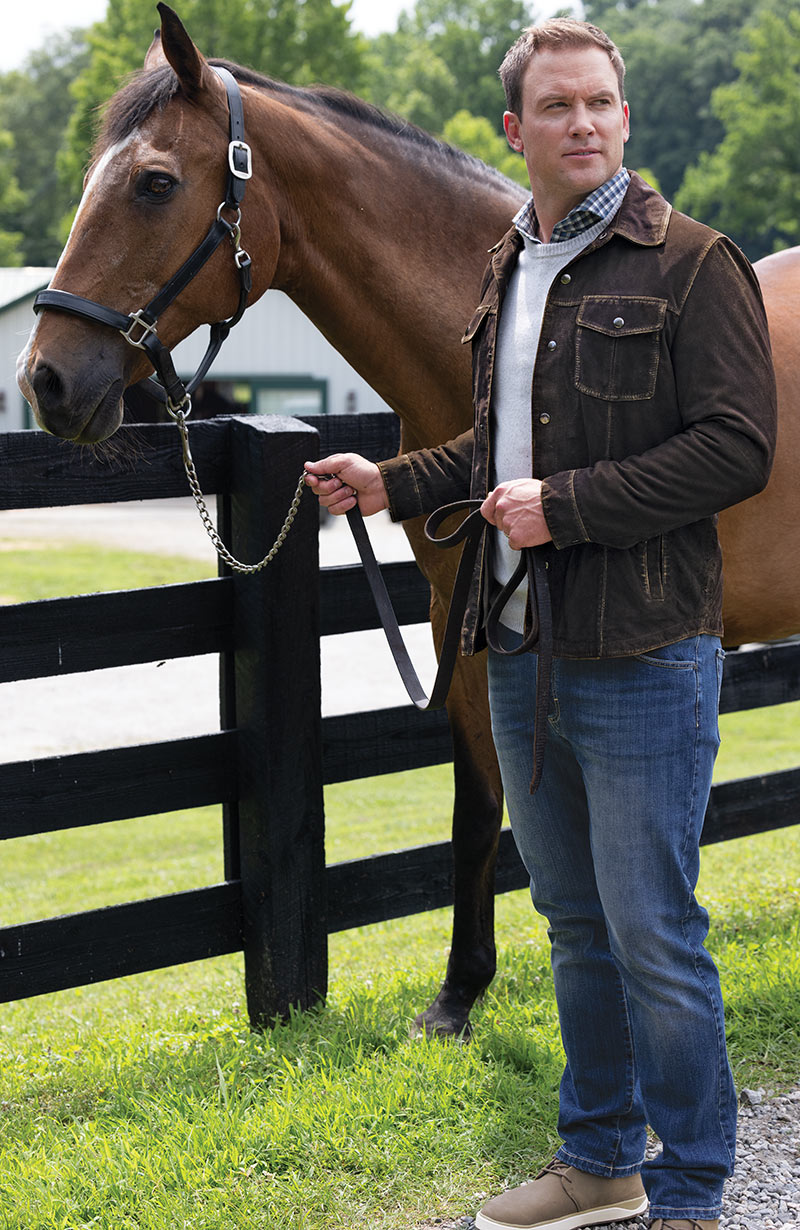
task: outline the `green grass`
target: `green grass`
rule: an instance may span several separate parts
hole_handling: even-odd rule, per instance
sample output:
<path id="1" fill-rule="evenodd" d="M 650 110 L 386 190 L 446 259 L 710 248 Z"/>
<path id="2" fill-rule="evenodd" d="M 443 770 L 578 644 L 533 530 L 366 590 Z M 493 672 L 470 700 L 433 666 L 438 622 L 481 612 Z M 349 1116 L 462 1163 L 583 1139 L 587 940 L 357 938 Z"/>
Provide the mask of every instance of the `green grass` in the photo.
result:
<path id="1" fill-rule="evenodd" d="M 331 990 L 325 1006 L 260 1034 L 248 1030 L 240 956 L 221 958 L 0 1006 L 0 1230 L 213 1230 L 401 1230 L 475 1209 L 485 1194 L 528 1174 L 554 1145 L 556 1092 L 562 1063 L 543 921 L 534 915 L 526 892 L 497 898 L 498 975 L 473 1017 L 475 1039 L 468 1045 L 411 1039 L 409 1024 L 438 988 L 450 940 L 450 911 L 436 911 L 330 937 Z M 800 1025 L 800 827 L 704 848 L 700 894 L 713 915 L 710 945 L 720 965 L 725 989 L 731 1054 L 738 1085 L 781 1088 L 797 1080 Z M 5 924 L 209 883 L 221 878 L 220 811 L 205 809 L 5 842 L 0 860 L 0 917 Z M 329 787 L 326 796 L 329 861 L 447 837 L 451 795 L 449 767 Z M 726 717 L 718 777 L 743 776 L 796 763 L 800 712 L 793 706 Z M 133 583 L 127 558 L 123 585 Z"/>
<path id="2" fill-rule="evenodd" d="M 83 544 L 52 541 L 28 542 L 20 549 L 12 540 L 0 538 L 0 603 L 7 604 L 78 594 L 129 589 L 190 581 L 216 574 L 215 564 L 196 560 L 109 549 L 90 543 Z"/>

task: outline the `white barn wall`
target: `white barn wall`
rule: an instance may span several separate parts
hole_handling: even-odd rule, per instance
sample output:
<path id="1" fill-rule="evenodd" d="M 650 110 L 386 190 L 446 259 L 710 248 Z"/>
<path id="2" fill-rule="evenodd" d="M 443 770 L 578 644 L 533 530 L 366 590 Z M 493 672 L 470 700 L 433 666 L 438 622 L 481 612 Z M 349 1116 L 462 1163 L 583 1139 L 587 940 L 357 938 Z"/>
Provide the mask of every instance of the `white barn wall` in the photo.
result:
<path id="1" fill-rule="evenodd" d="M 348 394 L 355 393 L 355 410 L 360 413 L 390 409 L 387 405 L 328 342 L 293 302 L 280 291 L 268 291 L 257 303 L 248 308 L 242 320 L 231 332 L 209 374 L 209 379 L 221 380 L 239 377 L 307 376 L 328 381 L 328 413 L 344 413 L 348 408 Z M 209 329 L 202 328 L 176 348 L 174 353 L 177 370 L 182 377 L 194 371 L 206 348 Z"/>
<path id="2" fill-rule="evenodd" d="M 3 407 L 0 411 L 0 431 L 18 431 L 30 426 L 30 413 L 16 383 L 16 358 L 24 348 L 34 322 L 32 309 L 33 295 L 0 311 L 0 395 L 0 403 Z"/>

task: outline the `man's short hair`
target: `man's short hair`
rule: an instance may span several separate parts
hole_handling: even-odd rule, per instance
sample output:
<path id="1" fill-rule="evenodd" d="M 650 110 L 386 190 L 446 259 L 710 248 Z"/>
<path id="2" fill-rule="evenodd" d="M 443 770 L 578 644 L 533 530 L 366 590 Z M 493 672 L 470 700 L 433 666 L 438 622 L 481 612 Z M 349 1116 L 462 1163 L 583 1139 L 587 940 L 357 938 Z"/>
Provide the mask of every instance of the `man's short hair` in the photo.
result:
<path id="1" fill-rule="evenodd" d="M 507 53 L 499 69 L 499 74 L 505 91 L 507 109 L 520 117 L 522 110 L 522 84 L 524 76 L 533 56 L 539 51 L 591 47 L 597 47 L 606 52 L 618 78 L 620 101 L 624 102 L 624 88 L 625 66 L 618 48 L 604 32 L 590 23 L 571 18 L 552 18 L 539 25 L 526 28 Z"/>

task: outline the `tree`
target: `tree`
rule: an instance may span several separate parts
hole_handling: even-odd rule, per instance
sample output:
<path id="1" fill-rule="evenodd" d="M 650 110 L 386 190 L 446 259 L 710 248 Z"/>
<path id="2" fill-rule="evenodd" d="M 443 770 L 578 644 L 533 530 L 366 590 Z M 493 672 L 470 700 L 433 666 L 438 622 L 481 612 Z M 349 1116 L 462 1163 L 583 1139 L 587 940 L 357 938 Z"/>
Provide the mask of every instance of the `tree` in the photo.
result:
<path id="1" fill-rule="evenodd" d="M 742 31 L 752 12 L 751 0 L 642 0 L 623 5 L 602 0 L 586 0 L 586 17 L 600 25 L 619 46 L 627 66 L 626 93 L 631 110 L 631 138 L 626 150 L 626 164 L 651 166 L 667 198 L 674 198 L 688 166 L 697 160 L 701 153 L 715 148 L 724 133 L 719 119 L 709 105 L 713 89 L 735 77 L 734 55 L 742 40 Z"/>
<path id="2" fill-rule="evenodd" d="M 368 64 L 367 91 L 372 101 L 398 112 L 437 135 L 442 135 L 447 121 L 464 109 L 474 116 L 486 118 L 496 132 L 501 133 L 504 98 L 497 71 L 504 54 L 523 28 L 534 20 L 528 0 L 418 0 L 414 11 L 401 13 L 395 33 L 381 35 L 372 42 Z"/>
<path id="3" fill-rule="evenodd" d="M 688 171 L 678 197 L 678 205 L 734 236 L 753 259 L 797 241 L 800 227 L 800 13 L 791 0 L 780 0 L 761 12 L 745 32 L 745 49 L 736 56 L 737 79 L 713 92 L 712 107 L 724 129 L 724 138 L 712 153 L 704 153 Z"/>
<path id="4" fill-rule="evenodd" d="M 448 65 L 426 42 L 398 35 L 381 35 L 373 44 L 368 60 L 367 96 L 380 106 L 402 115 L 414 124 L 436 135 L 441 135 L 444 122 L 453 112 L 457 90 L 456 82 Z"/>
<path id="5" fill-rule="evenodd" d="M 586 17 L 601 24 L 620 46 L 629 69 L 627 92 L 632 114 L 632 136 L 625 156 L 628 166 L 648 166 L 669 198 L 675 196 L 686 169 L 703 151 L 713 149 L 723 136 L 722 124 L 709 105 L 713 88 L 735 77 L 732 54 L 741 41 L 741 29 L 749 18 L 752 0 L 585 0 Z M 417 0 L 416 7 L 400 17 L 396 33 L 381 35 L 371 43 L 367 82 L 369 97 L 439 136 L 449 134 L 458 145 L 477 137 L 479 148 L 486 145 L 478 129 L 467 138 L 461 113 L 485 118 L 499 137 L 502 133 L 503 92 L 496 72 L 506 50 L 524 26 L 535 20 L 528 0 L 505 4 L 498 0 Z M 506 165 L 505 147 L 495 145 L 495 162 Z M 452 136 L 452 121 L 458 113 L 458 137 Z"/>
<path id="6" fill-rule="evenodd" d="M 11 220 L 14 230 L 19 231 L 23 264 L 54 265 L 61 248 L 61 222 L 71 205 L 70 194 L 58 180 L 56 160 L 72 105 L 69 89 L 71 83 L 88 62 L 88 48 L 82 31 L 72 31 L 31 54 L 22 69 L 5 75 L 0 90 L 0 129 L 7 129 L 12 138 L 11 165 L 20 190 Z"/>
<path id="7" fill-rule="evenodd" d="M 13 158 L 13 139 L 11 134 L 0 130 L 0 266 L 18 266 L 23 263 L 21 242 L 23 237 L 20 232 L 12 230 L 13 220 L 23 201 L 22 195 L 14 175 Z"/>
<path id="8" fill-rule="evenodd" d="M 526 166 L 522 156 L 511 150 L 504 136 L 500 137 L 493 126 L 485 116 L 473 116 L 468 110 L 460 110 L 445 125 L 443 135 L 445 141 L 479 158 L 526 188 L 529 184 Z"/>

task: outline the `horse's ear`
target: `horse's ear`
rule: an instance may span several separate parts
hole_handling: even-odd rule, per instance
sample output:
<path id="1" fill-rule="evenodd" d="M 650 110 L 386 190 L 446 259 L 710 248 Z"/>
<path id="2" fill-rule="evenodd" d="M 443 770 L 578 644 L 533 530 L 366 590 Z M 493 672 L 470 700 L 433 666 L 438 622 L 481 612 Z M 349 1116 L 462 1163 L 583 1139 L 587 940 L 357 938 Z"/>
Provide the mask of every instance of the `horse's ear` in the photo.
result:
<path id="1" fill-rule="evenodd" d="M 144 64 L 144 69 L 153 69 L 168 63 L 163 51 L 160 29 L 155 31 L 153 40 L 145 57 Z"/>
<path id="2" fill-rule="evenodd" d="M 162 19 L 161 29 L 148 52 L 145 67 L 151 67 L 150 58 L 154 55 L 154 64 L 168 62 L 174 70 L 187 97 L 194 98 L 199 94 L 205 84 L 204 75 L 206 61 L 192 41 L 176 13 L 166 3 L 159 3 L 157 7 Z"/>

